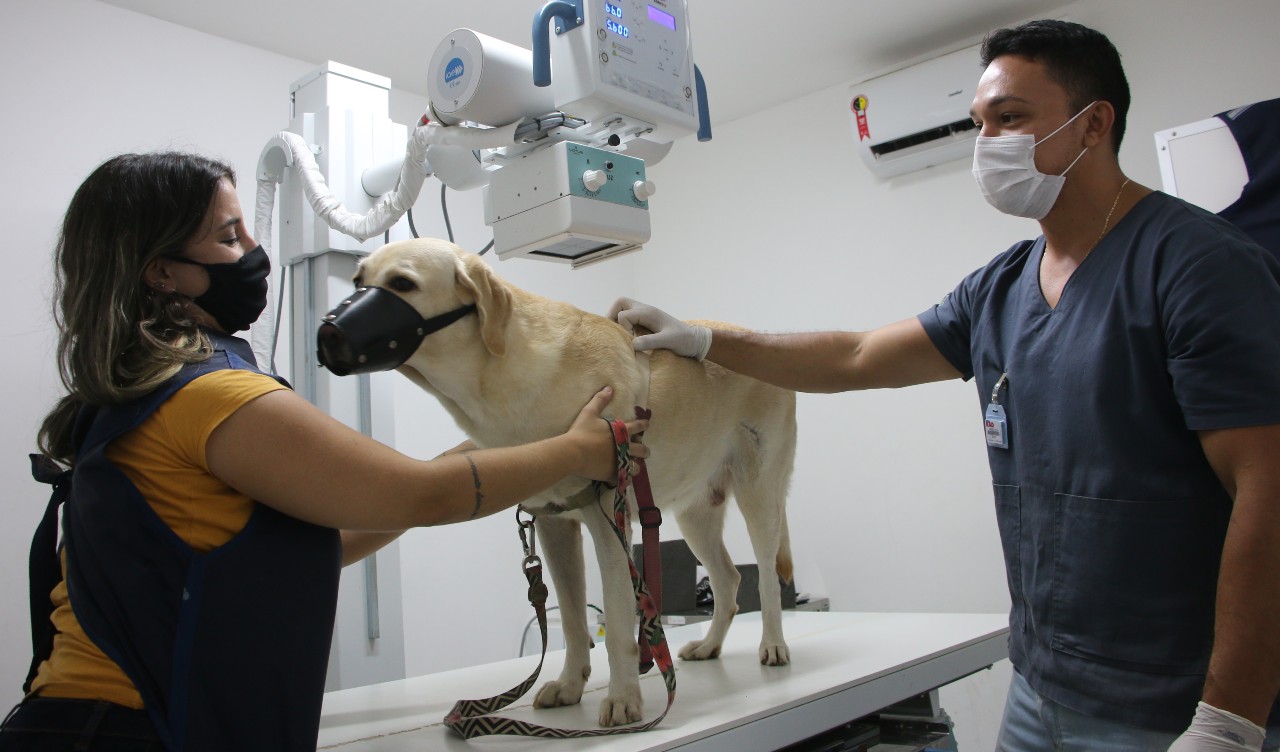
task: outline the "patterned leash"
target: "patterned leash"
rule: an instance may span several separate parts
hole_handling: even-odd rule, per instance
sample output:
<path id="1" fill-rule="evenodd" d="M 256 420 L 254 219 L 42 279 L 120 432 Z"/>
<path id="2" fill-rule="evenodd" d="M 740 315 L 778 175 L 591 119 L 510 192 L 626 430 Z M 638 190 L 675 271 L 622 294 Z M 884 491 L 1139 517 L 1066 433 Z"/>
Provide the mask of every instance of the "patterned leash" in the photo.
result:
<path id="1" fill-rule="evenodd" d="M 674 702 L 676 686 L 674 666 L 660 621 L 658 609 L 637 569 L 626 539 L 630 518 L 627 502 L 627 490 L 633 478 L 643 478 L 644 487 L 648 486 L 647 469 L 642 458 L 631 459 L 628 451 L 629 435 L 622 420 L 610 421 L 616 446 L 618 475 L 614 491 L 613 530 L 626 553 L 640 617 L 640 633 L 663 677 L 667 690 L 667 704 L 659 717 L 640 725 L 601 729 L 559 729 L 493 715 L 523 696 L 535 684 L 544 663 L 548 640 L 546 608 L 547 588 L 543 582 L 541 560 L 536 554 L 533 518 L 521 522 L 519 507 L 516 512 L 525 556 L 521 567 L 529 584 L 528 598 L 535 611 L 542 637 L 542 653 L 538 666 L 525 681 L 503 694 L 485 699 L 458 701 L 444 719 L 444 725 L 465 739 L 491 735 L 506 735 L 554 738 L 593 737 L 647 731 L 662 722 Z"/>

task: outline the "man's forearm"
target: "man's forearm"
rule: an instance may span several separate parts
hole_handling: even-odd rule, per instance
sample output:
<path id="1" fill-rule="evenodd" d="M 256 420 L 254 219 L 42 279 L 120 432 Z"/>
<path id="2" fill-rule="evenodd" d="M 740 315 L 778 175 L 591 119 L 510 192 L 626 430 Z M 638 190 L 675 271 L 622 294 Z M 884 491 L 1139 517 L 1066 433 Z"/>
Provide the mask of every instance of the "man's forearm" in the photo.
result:
<path id="1" fill-rule="evenodd" d="M 867 332 L 823 332 L 788 334 L 765 334 L 740 331 L 714 330 L 708 359 L 736 372 L 785 388 L 798 391 L 827 393 L 865 389 L 892 388 L 956 378 L 960 375 L 931 342 L 922 325 L 915 319 L 908 319 Z"/>
<path id="2" fill-rule="evenodd" d="M 1265 728 L 1268 714 L 1280 688 L 1280 496 L 1258 489 L 1240 489 L 1237 494 L 1223 554 L 1218 586 L 1214 645 L 1203 698 L 1206 703 L 1242 716 Z"/>
<path id="3" fill-rule="evenodd" d="M 797 391 L 831 393 L 857 388 L 853 365 L 859 342 L 860 334 L 849 332 L 824 332 L 781 334 L 770 334 L 733 330 L 713 330 L 711 346 L 706 358 L 730 370 L 783 388 Z"/>

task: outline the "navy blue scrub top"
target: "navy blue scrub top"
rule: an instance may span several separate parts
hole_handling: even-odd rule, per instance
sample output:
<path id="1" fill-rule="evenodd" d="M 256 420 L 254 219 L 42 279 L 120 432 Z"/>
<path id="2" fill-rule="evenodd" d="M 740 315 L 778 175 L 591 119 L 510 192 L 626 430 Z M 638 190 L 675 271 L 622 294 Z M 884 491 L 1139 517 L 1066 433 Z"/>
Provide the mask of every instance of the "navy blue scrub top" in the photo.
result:
<path id="1" fill-rule="evenodd" d="M 982 440 L 982 417 L 1001 374 L 1008 374 L 998 398 L 1006 413 L 1009 448 L 988 448 L 1012 602 L 1010 651 L 1015 666 L 1041 693 L 1076 710 L 1146 726 L 1182 731 L 1195 711 L 1211 646 L 1214 592 L 1231 501 L 1204 455 L 1197 430 L 1280 423 L 1280 262 L 1226 221 L 1158 191 L 1143 198 L 1109 233 L 1071 276 L 1056 308 L 1049 308 L 1038 283 L 1044 238 L 1017 244 L 974 273 L 919 319 L 937 349 L 966 379 L 975 378 L 981 410 L 973 418 L 975 440 Z"/>
<path id="2" fill-rule="evenodd" d="M 1248 180 L 1239 198 L 1231 205 L 1219 212 L 1220 216 L 1236 225 L 1263 247 L 1280 257 L 1280 99 L 1272 99 L 1243 107 L 1216 116 L 1226 123 L 1238 145 L 1247 170 Z"/>
<path id="3" fill-rule="evenodd" d="M 1144 198 L 1101 242 L 1067 282 L 1056 308 L 1050 308 L 1040 290 L 1038 272 L 1045 239 L 1021 242 L 966 278 L 943 301 L 919 317 L 935 346 L 966 379 L 975 377 L 980 405 L 984 410 L 1001 373 L 1009 374 L 999 397 L 1009 416 L 1011 448 L 988 451 L 996 483 L 1031 483 L 1055 490 L 1092 495 L 1119 494 L 1120 498 L 1162 499 L 1223 493 L 1207 464 L 1194 431 L 1280 422 L 1280 262 L 1226 222 L 1158 191 Z"/>

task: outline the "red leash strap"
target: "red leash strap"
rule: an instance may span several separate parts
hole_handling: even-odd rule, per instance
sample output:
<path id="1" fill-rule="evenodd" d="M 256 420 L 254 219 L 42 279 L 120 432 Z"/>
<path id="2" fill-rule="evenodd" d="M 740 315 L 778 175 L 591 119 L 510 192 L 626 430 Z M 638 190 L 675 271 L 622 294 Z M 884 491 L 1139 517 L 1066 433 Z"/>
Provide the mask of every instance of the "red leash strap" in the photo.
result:
<path id="1" fill-rule="evenodd" d="M 642 536 L 643 578 L 657 613 L 662 614 L 662 586 L 660 540 L 661 510 L 655 506 L 644 459 L 637 458 L 631 461 L 637 469 L 632 475 Z M 642 634 L 638 641 L 639 651 L 640 673 L 646 673 L 653 665 L 651 649 Z M 651 418 L 651 411 L 636 406 L 635 413 L 637 419 L 645 420 Z"/>

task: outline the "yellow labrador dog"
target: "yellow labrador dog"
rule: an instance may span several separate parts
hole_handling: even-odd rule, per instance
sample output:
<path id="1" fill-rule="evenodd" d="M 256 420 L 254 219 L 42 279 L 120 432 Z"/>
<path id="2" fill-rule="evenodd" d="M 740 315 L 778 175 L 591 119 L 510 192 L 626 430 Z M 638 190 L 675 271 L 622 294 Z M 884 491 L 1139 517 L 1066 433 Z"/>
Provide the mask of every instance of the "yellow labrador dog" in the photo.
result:
<path id="1" fill-rule="evenodd" d="M 386 244 L 361 262 L 355 278 L 356 287 L 375 287 L 395 293 L 426 319 L 474 304 L 475 311 L 430 334 L 398 370 L 440 400 L 466 434 L 480 447 L 509 446 L 542 439 L 565 431 L 587 399 L 606 383 L 616 390 L 610 408 L 616 417 L 632 418 L 632 406 L 644 401 L 642 377 L 628 333 L 612 320 L 521 290 L 501 280 L 480 257 L 441 240 L 421 239 Z M 781 625 L 779 576 L 790 582 L 792 569 L 785 505 L 796 443 L 795 394 L 718 367 L 661 351 L 652 354 L 648 404 L 654 415 L 643 441 L 651 448 L 648 465 L 655 502 L 668 518 L 674 517 L 689 547 L 708 572 L 716 608 L 705 639 L 686 644 L 678 655 L 691 660 L 716 658 L 735 612 L 739 575 L 721 539 L 727 498 L 731 492 L 744 516 L 758 563 L 763 635 L 758 654 L 762 664 L 782 665 L 790 660 Z M 590 481 L 573 477 L 524 505 L 534 512 L 562 614 L 567 656 L 561 676 L 540 688 L 534 706 L 552 707 L 579 703 L 590 668 L 581 525 L 590 531 L 602 574 L 610 682 L 598 719 L 605 727 L 640 721 L 642 705 L 634 631 L 636 609 L 625 552 L 597 509 Z"/>

